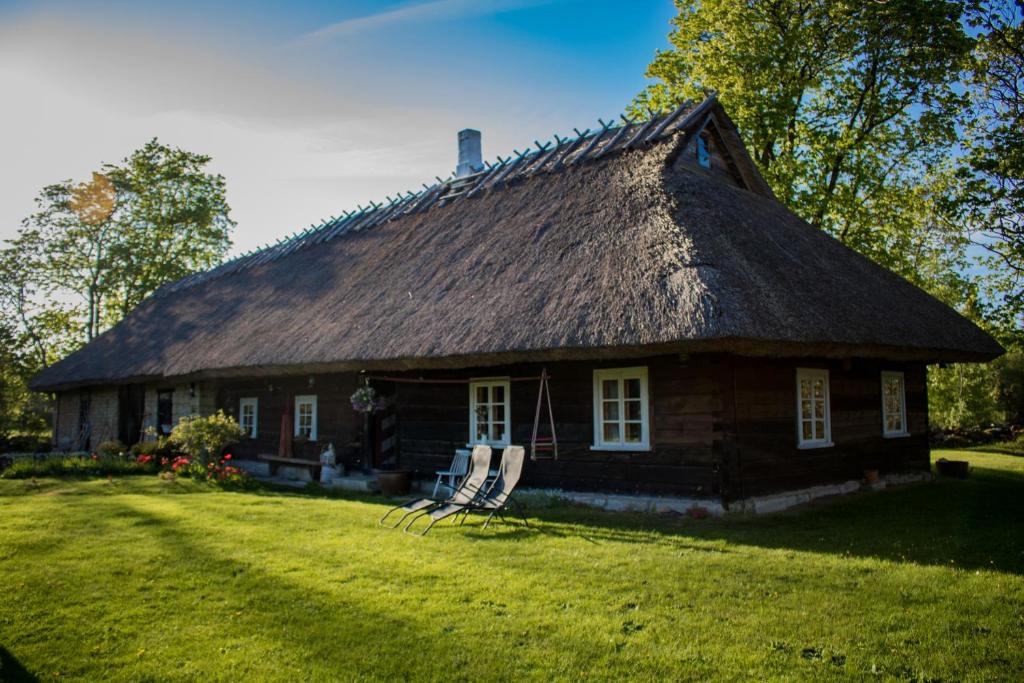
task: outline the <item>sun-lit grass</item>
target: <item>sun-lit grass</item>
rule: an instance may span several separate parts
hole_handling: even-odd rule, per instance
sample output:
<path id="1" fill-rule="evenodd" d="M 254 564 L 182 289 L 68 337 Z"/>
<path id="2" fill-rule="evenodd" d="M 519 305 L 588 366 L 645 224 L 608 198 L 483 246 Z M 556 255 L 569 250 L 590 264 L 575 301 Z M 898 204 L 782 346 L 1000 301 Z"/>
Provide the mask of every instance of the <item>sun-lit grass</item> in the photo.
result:
<path id="1" fill-rule="evenodd" d="M 595 512 L 571 507 L 531 507 L 534 529 L 441 525 L 423 539 L 377 527 L 384 499 L 280 491 L 226 492 L 200 485 L 139 476 L 99 480 L 0 480 L 0 680 L 18 678 L 253 680 L 553 680 L 597 679 L 696 680 L 795 679 L 1020 680 L 1024 672 L 1024 458 L 960 451 L 932 455 L 969 459 L 975 468 L 969 481 L 947 480 L 839 499 L 776 516 L 699 520 Z"/>

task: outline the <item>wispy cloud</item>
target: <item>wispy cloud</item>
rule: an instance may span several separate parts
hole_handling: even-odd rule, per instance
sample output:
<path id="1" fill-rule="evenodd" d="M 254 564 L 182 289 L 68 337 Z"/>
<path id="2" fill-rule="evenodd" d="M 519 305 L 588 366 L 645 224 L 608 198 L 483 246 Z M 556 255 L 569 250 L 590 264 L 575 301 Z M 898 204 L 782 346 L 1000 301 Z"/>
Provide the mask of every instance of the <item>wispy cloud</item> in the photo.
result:
<path id="1" fill-rule="evenodd" d="M 299 37 L 291 44 L 298 47 L 314 45 L 337 37 L 354 35 L 371 31 L 390 25 L 417 22 L 450 20 L 474 16 L 488 15 L 522 8 L 550 3 L 555 0 L 489 0 L 485 3 L 478 0 L 431 0 L 427 1 L 402 5 L 392 9 L 372 14 L 347 19 L 327 25 Z"/>

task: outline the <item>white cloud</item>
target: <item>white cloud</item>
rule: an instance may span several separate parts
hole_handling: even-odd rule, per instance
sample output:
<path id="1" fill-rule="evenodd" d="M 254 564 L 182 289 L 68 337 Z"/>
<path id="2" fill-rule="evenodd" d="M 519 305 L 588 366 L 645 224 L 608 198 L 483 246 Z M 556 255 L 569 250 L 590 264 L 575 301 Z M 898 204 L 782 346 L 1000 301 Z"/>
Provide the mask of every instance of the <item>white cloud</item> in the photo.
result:
<path id="1" fill-rule="evenodd" d="M 213 157 L 212 169 L 226 176 L 232 215 L 238 223 L 235 251 L 250 249 L 348 208 L 419 187 L 454 170 L 457 130 L 467 126 L 484 130 L 484 154 L 491 159 L 556 131 L 566 134 L 572 125 L 585 126 L 603 111 L 575 87 L 571 73 L 542 87 L 530 81 L 528 96 L 515 96 L 527 87 L 510 81 L 517 75 L 489 70 L 489 78 L 467 78 L 461 69 L 463 55 L 435 56 L 426 68 L 436 79 L 405 71 L 401 56 L 382 67 L 380 56 L 394 47 L 378 40 L 331 61 L 319 50 L 283 52 L 264 41 L 235 36 L 230 48 L 199 37 L 186 26 L 146 26 L 55 14 L 29 14 L 0 24 L 0 90 L 5 96 L 0 112 L 0 239 L 12 237 L 42 186 L 63 179 L 84 179 L 103 162 L 116 162 L 151 138 Z M 462 3 L 431 3 L 432 12 L 471 11 Z M 481 4 L 491 12 L 525 3 L 508 1 Z M 415 53 L 404 60 L 426 59 Z"/>
<path id="2" fill-rule="evenodd" d="M 175 41 L 149 32 L 38 17 L 16 25 L 0 26 L 0 89 L 7 102 L 0 115 L 0 239 L 12 237 L 23 218 L 33 210 L 33 199 L 44 185 L 67 178 L 84 179 L 103 162 L 115 162 L 151 138 L 213 156 L 212 169 L 226 176 L 232 213 L 239 225 L 235 235 L 236 251 L 252 248 L 361 202 L 415 187 L 454 166 L 454 135 L 441 112 L 385 102 L 373 97 L 351 97 L 344 84 L 328 87 L 253 59 L 242 60 L 180 36 Z M 401 123 L 416 120 L 415 132 Z"/>
<path id="3" fill-rule="evenodd" d="M 423 21 L 437 21 L 450 20 L 469 16 L 488 15 L 545 3 L 553 0 L 488 0 L 484 2 L 477 0 L 432 0 L 427 2 L 406 4 L 393 9 L 371 14 L 347 19 L 333 23 L 306 34 L 295 41 L 294 46 L 309 46 L 334 38 L 362 33 L 395 24 Z"/>

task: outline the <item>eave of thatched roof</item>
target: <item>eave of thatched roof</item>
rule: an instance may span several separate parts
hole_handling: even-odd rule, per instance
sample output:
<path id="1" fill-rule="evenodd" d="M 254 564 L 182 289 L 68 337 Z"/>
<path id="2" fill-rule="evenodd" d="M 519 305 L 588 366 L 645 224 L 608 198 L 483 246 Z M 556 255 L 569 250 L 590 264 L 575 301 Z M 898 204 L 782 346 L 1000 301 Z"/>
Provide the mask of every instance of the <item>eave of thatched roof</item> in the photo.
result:
<path id="1" fill-rule="evenodd" d="M 746 190 L 672 163 L 696 122 L 691 107 L 656 137 L 650 138 L 661 122 L 639 124 L 599 141 L 581 163 L 572 163 L 594 139 L 590 137 L 543 160 L 540 155 L 517 173 L 487 170 L 454 197 L 451 182 L 418 210 L 414 201 L 340 230 L 332 224 L 265 252 L 165 288 L 87 346 L 39 374 L 32 386 L 39 389 L 167 377 L 191 377 L 334 369 L 460 367 L 535 358 L 635 356 L 663 351 L 724 351 L 772 355 L 870 356 L 923 361 L 989 360 L 1003 351 L 991 337 L 933 297 L 803 222 L 772 198 L 753 166 L 743 159 Z M 728 116 L 712 101 L 697 115 L 713 114 L 728 128 Z M 606 154 L 593 154 L 616 134 L 619 146 Z"/>

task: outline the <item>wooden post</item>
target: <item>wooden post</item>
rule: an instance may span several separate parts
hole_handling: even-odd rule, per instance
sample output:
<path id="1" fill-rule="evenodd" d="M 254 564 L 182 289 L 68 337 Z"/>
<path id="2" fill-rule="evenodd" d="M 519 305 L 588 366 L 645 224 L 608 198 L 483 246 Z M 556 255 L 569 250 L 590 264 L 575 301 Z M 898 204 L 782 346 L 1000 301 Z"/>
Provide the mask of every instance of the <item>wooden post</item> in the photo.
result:
<path id="1" fill-rule="evenodd" d="M 374 445 L 371 439 L 372 416 L 372 412 L 368 411 L 364 413 L 362 448 L 363 452 L 363 472 L 368 475 L 372 474 L 373 469 L 372 464 L 373 449 Z"/>

